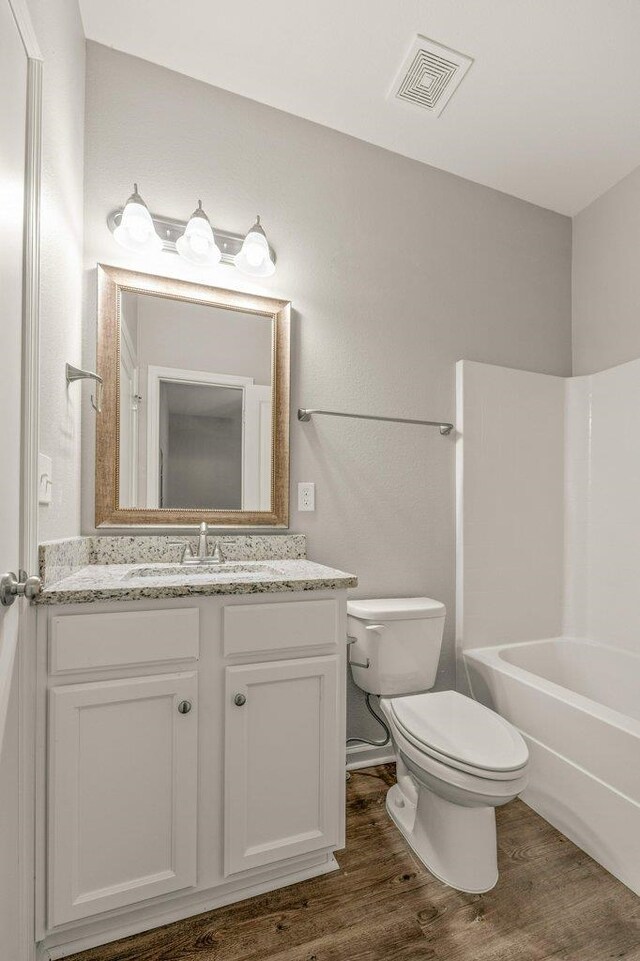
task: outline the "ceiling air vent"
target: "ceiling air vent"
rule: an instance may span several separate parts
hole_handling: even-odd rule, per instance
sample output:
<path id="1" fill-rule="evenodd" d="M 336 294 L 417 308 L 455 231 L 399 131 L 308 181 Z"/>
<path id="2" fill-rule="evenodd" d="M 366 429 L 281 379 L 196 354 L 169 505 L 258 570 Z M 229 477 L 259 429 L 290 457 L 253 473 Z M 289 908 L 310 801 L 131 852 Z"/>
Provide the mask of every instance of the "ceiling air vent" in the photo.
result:
<path id="1" fill-rule="evenodd" d="M 418 36 L 403 64 L 391 93 L 400 99 L 429 111 L 437 116 L 441 113 L 469 69 L 473 62 L 472 58 L 441 45 L 425 37 Z"/>

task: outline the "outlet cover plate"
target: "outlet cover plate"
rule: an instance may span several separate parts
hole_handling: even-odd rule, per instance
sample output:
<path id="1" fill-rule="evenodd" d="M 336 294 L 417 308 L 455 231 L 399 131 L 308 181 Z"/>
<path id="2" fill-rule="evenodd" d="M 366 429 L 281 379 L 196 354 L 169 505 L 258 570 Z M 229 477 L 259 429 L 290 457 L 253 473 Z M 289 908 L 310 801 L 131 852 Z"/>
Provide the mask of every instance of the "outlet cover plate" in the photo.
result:
<path id="1" fill-rule="evenodd" d="M 302 512 L 308 512 L 315 511 L 315 484 L 312 482 L 300 482 L 298 485 L 298 510 Z"/>

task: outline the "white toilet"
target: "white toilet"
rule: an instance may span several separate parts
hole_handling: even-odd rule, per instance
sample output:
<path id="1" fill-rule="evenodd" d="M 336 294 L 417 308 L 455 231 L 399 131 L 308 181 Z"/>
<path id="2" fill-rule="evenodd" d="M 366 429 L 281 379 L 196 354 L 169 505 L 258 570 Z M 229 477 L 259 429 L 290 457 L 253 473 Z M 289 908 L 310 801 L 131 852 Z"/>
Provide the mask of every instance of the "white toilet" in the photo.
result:
<path id="1" fill-rule="evenodd" d="M 348 601 L 348 627 L 351 669 L 355 683 L 364 691 L 381 696 L 381 707 L 388 721 L 397 757 L 397 784 L 387 792 L 386 809 L 418 857 L 438 879 L 459 890 L 476 894 L 490 890 L 498 881 L 495 807 L 514 799 L 527 785 L 528 747 L 517 730 L 502 717 L 477 702 L 455 691 L 424 693 L 434 686 L 441 647 L 446 610 L 441 602 L 421 597 Z"/>

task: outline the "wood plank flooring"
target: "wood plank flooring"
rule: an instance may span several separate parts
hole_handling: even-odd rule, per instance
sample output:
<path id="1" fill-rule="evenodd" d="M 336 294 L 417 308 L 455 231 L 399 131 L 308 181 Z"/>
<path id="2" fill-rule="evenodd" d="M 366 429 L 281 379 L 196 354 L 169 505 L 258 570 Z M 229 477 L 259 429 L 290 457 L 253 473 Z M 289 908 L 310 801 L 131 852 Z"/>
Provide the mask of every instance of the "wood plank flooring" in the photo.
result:
<path id="1" fill-rule="evenodd" d="M 395 776 L 392 764 L 353 773 L 348 786 L 347 849 L 339 854 L 340 871 L 73 956 L 73 961 L 606 961 L 613 958 L 640 961 L 640 899 L 518 800 L 498 810 L 500 880 L 492 893 L 466 896 L 441 884 L 416 860 L 385 812 L 384 797 Z"/>

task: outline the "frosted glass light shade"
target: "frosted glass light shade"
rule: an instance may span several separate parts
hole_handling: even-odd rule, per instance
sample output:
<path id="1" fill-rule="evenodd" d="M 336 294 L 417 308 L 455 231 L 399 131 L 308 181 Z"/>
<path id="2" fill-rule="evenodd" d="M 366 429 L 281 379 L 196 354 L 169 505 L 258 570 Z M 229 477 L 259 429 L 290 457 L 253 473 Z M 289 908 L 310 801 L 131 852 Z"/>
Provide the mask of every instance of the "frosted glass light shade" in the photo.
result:
<path id="1" fill-rule="evenodd" d="M 215 265 L 220 261 L 221 252 L 216 244 L 209 219 L 202 208 L 202 203 L 198 200 L 198 207 L 191 216 L 184 233 L 176 242 L 176 247 L 180 256 L 191 263 L 199 265 Z"/>
<path id="2" fill-rule="evenodd" d="M 162 248 L 162 242 L 155 229 L 149 210 L 139 194 L 137 184 L 134 184 L 134 193 L 128 198 L 123 211 L 120 223 L 113 232 L 114 237 L 119 244 L 129 250 L 140 253 L 156 253 Z"/>
<path id="3" fill-rule="evenodd" d="M 271 276 L 275 271 L 275 265 L 272 259 L 270 250 L 266 235 L 260 223 L 260 216 L 247 234 L 240 251 L 235 258 L 235 266 L 244 274 L 255 277 L 264 277 Z"/>

